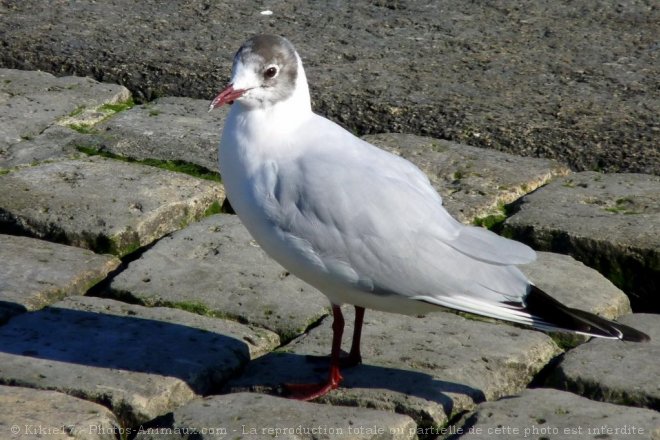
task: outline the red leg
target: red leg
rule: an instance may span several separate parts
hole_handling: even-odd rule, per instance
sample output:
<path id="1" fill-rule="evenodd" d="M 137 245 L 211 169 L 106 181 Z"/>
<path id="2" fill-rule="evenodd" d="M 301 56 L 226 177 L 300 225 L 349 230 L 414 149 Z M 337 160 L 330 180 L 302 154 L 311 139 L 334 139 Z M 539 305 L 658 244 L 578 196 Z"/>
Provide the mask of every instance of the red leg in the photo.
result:
<path id="1" fill-rule="evenodd" d="M 361 339 L 361 334 L 365 310 L 363 307 L 355 306 L 355 319 L 353 337 L 350 353 L 347 358 L 343 359 L 341 363 L 342 367 L 351 367 L 360 364 L 362 361 L 360 349 Z"/>
<path id="2" fill-rule="evenodd" d="M 332 325 L 333 331 L 331 358 L 329 374 L 327 381 L 319 384 L 286 384 L 285 388 L 291 393 L 291 397 L 300 400 L 312 400 L 325 394 L 334 389 L 338 388 L 339 384 L 343 379 L 340 373 L 340 357 L 341 345 L 344 327 L 345 322 L 340 307 L 333 304 L 332 307 L 334 321 Z"/>

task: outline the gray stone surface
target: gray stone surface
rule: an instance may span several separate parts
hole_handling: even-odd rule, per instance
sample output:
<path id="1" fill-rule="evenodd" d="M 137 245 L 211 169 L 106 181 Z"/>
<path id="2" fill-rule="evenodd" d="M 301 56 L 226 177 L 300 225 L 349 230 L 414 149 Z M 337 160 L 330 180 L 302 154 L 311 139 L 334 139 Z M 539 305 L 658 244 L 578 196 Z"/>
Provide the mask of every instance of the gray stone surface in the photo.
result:
<path id="1" fill-rule="evenodd" d="M 588 311 L 610 319 L 631 313 L 629 298 L 619 289 L 597 271 L 566 255 L 544 252 L 537 252 L 537 260 L 530 264 L 520 266 L 521 271 L 539 287 L 567 306 Z"/>
<path id="2" fill-rule="evenodd" d="M 537 249 L 569 254 L 588 265 L 597 269 L 630 295 L 634 310 L 660 312 L 660 298 L 657 293 L 660 281 L 660 180 L 658 176 L 635 174 L 603 174 L 592 172 L 584 172 L 557 179 L 546 186 L 522 198 L 518 212 L 506 220 L 504 233 L 532 245 Z"/>
<path id="3" fill-rule="evenodd" d="M 106 299 L 83 297 L 71 297 L 42 310 L 17 316 L 0 328 L 0 382 L 35 388 L 56 390 L 101 403 L 111 408 L 123 423 L 139 424 L 169 412 L 200 394 L 208 394 L 219 386 L 251 359 L 271 350 L 279 344 L 278 336 L 266 330 L 253 328 L 231 321 L 205 317 L 183 311 L 166 308 L 147 308 Z"/>
<path id="4" fill-rule="evenodd" d="M 254 241 L 236 215 L 218 214 L 207 218 L 162 239 L 138 259 L 134 261 L 111 282 L 111 289 L 120 297 L 128 296 L 146 305 L 166 305 L 182 304 L 197 307 L 207 313 L 231 317 L 235 319 L 264 327 L 276 332 L 286 341 L 304 332 L 307 327 L 328 313 L 329 303 L 324 295 L 292 275 L 269 257 Z"/>
<path id="5" fill-rule="evenodd" d="M 0 234 L 0 305 L 0 309 L 8 309 L 15 312 L 36 310 L 70 295 L 81 295 L 86 293 L 88 289 L 106 277 L 108 273 L 120 266 L 120 260 L 110 255 L 99 255 L 87 250 L 26 237 L 4 235 Z"/>
<path id="6" fill-rule="evenodd" d="M 153 158 L 163 160 L 179 160 L 195 164 L 217 172 L 218 162 L 217 152 L 221 130 L 228 107 L 224 106 L 213 112 L 208 112 L 209 101 L 175 97 L 165 97 L 120 113 L 96 126 L 103 151 L 138 159 Z"/>
<path id="7" fill-rule="evenodd" d="M 414 163 L 429 176 L 432 184 L 443 197 L 443 203 L 450 213 L 463 222 L 470 223 L 476 218 L 491 215 L 503 215 L 501 206 L 510 202 L 548 182 L 551 178 L 570 172 L 565 166 L 550 160 L 525 158 L 487 149 L 468 146 L 433 138 L 398 134 L 377 134 L 363 137 L 367 141 L 407 159 Z"/>
<path id="8" fill-rule="evenodd" d="M 481 404 L 475 413 L 469 417 L 464 425 L 460 426 L 464 435 L 453 437 L 454 439 L 471 440 L 490 438 L 518 440 L 524 438 L 555 440 L 573 439 L 579 440 L 614 439 L 640 439 L 656 440 L 660 438 L 660 414 L 646 409 L 632 408 L 593 401 L 570 393 L 548 389 L 532 389 L 522 392 L 520 396 Z"/>
<path id="9" fill-rule="evenodd" d="M 51 4 L 36 0 L 0 4 L 0 66 L 73 73 L 125 84 L 141 99 L 169 95 L 211 99 L 227 79 L 233 54 L 249 35 L 265 32 L 285 35 L 297 46 L 307 66 L 316 108 L 360 133 L 410 132 L 523 154 L 559 158 L 579 169 L 623 170 L 660 173 L 660 153 L 657 148 L 659 100 L 658 23 L 660 11 L 649 1 L 559 2 L 533 1 L 478 5 L 460 0 L 350 2 L 277 2 L 264 4 L 261 0 L 209 2 L 196 0 L 183 4 L 144 0 L 137 9 L 131 0 Z M 272 15 L 259 14 L 269 8 Z"/>
<path id="10" fill-rule="evenodd" d="M 27 233 L 121 255 L 150 242 L 161 240 L 117 278 L 111 289 L 120 298 L 187 309 L 149 308 L 100 298 L 72 297 L 33 313 L 19 313 L 43 307 L 63 296 L 81 293 L 119 264 L 117 258 L 25 237 L 0 235 L 0 347 L 0 383 L 13 386 L 0 386 L 0 438 L 40 438 L 116 438 L 118 424 L 136 426 L 173 411 L 172 416 L 159 419 L 165 428 L 224 428 L 231 437 L 331 438 L 339 435 L 352 438 L 414 438 L 414 421 L 395 412 L 411 415 L 422 427 L 443 423 L 464 411 L 478 410 L 465 426 L 506 427 L 515 423 L 497 422 L 498 408 L 479 403 L 521 392 L 559 350 L 548 336 L 519 328 L 443 313 L 419 319 L 368 311 L 363 348 L 365 364 L 345 371 L 342 387 L 320 400 L 327 405 L 295 402 L 261 394 L 240 394 L 243 389 L 276 393 L 280 383 L 324 380 L 331 335 L 330 318 L 273 353 L 282 339 L 262 327 L 273 329 L 285 339 L 298 335 L 325 312 L 326 299 L 275 265 L 252 241 L 235 217 L 213 216 L 169 236 L 163 236 L 201 217 L 212 202 L 224 199 L 221 185 L 141 165 L 85 156 L 75 149 L 81 144 L 129 157 L 188 161 L 213 170 L 223 113 L 204 114 L 207 101 L 168 97 L 115 115 L 101 103 L 127 99 L 127 90 L 81 78 L 56 78 L 39 72 L 0 71 L 0 188 L 0 231 Z M 620 221 L 596 239 L 580 234 L 551 236 L 552 249 L 567 249 L 567 243 L 599 258 L 597 266 L 622 285 L 641 281 L 657 291 L 658 179 L 652 176 L 578 174 L 562 180 L 561 191 L 583 192 L 576 202 L 568 196 L 556 205 L 543 200 L 539 219 L 555 225 L 551 212 L 560 211 L 580 224 L 599 223 L 604 212 Z M 500 206 L 567 170 L 549 161 L 534 161 L 416 136 L 380 135 L 368 139 L 410 159 L 427 172 L 444 197 L 449 210 L 464 221 L 499 212 Z M 596 340 L 568 352 L 550 378 L 550 384 L 593 398 L 658 410 L 657 315 L 622 316 L 621 321 L 652 335 L 650 345 Z M 657 414 L 623 406 L 607 406 L 554 390 L 533 390 L 493 405 L 520 405 L 506 411 L 525 427 L 596 428 L 587 438 L 617 437 L 603 428 L 642 427 L 647 433 L 624 438 L 660 438 Z M 595 272 L 567 256 L 540 253 L 538 261 L 522 269 L 542 288 L 566 304 L 613 318 L 631 311 L 626 296 Z M 420 116 L 404 105 L 368 110 L 411 121 Z M 382 124 L 363 111 L 364 96 L 355 95 L 356 124 Z M 600 258 L 623 252 L 646 265 L 641 269 Z M 496 145 L 494 137 L 478 128 L 463 133 L 482 145 Z M 306 436 L 268 429 L 299 427 L 336 429 Z M 615 166 L 639 166 L 638 150 L 619 148 L 629 156 Z M 617 158 L 606 149 L 569 159 Z M 118 7 L 124 0 L 88 6 L 90 11 Z M 71 427 L 66 434 L 53 430 L 41 435 L 37 427 Z M 66 127 L 77 123 L 94 128 L 86 135 Z M 383 432 L 349 432 L 348 427 L 384 428 Z M 654 168 L 656 152 L 651 151 L 642 166 Z M 0 4 L 0 24 L 7 10 L 24 6 Z M 234 393 L 202 399 L 200 395 L 219 393 L 223 387 Z M 173 438 L 162 431 L 159 435 L 139 434 L 142 438 Z M 390 5 L 410 12 L 416 4 Z M 16 437 L 9 429 L 15 421 L 21 429 Z M 601 209 L 583 213 L 581 205 Z M 327 66 L 325 58 L 310 71 Z M 339 120 L 349 114 L 337 107 Z M 345 349 L 352 330 L 347 326 Z M 470 123 L 472 113 L 460 117 Z M 154 74 L 145 68 L 143 79 Z M 202 438 L 214 437 L 207 429 Z"/>
<path id="11" fill-rule="evenodd" d="M 612 344 L 611 341 L 595 339 L 568 352 L 555 369 L 549 379 L 549 383 L 559 388 L 574 392 L 594 400 L 600 400 L 630 406 L 647 407 L 660 412 L 660 366 L 657 362 L 660 358 L 660 316 L 649 314 L 634 314 L 620 317 L 620 322 L 634 327 L 648 334 L 651 338 L 650 343 L 624 343 Z"/>
<path id="12" fill-rule="evenodd" d="M 0 146 L 0 169 L 7 169 L 19 166 L 24 166 L 33 165 L 48 160 L 54 160 L 64 158 L 72 158 L 80 156 L 75 147 L 79 144 L 84 144 L 86 136 L 69 128 L 55 124 L 49 127 L 37 136 L 4 146 Z"/>
<path id="13" fill-rule="evenodd" d="M 139 433 L 136 440 L 161 439 L 215 439 L 220 438 L 269 440 L 273 438 L 318 440 L 323 439 L 408 440 L 415 439 L 416 425 L 409 417 L 369 409 L 336 407 L 303 402 L 259 394 L 247 393 L 237 393 L 195 400 L 174 411 L 172 423 L 155 429 L 163 430 Z M 177 429 L 181 434 L 177 435 Z"/>
<path id="14" fill-rule="evenodd" d="M 13 144 L 19 143 L 37 136 L 57 121 L 75 113 L 83 113 L 85 109 L 94 111 L 103 105 L 126 101 L 131 97 L 129 91 L 124 87 L 113 84 L 102 84 L 90 78 L 75 76 L 57 78 L 46 72 L 34 71 L 28 72 L 9 69 L 0 69 L 0 125 L 2 129 L 0 136 L 0 148 L 4 149 Z"/>
<path id="15" fill-rule="evenodd" d="M 539 332 L 463 318 L 450 313 L 437 313 L 421 318 L 370 311 L 365 314 L 362 349 L 363 364 L 343 371 L 344 380 L 341 387 L 318 400 L 329 404 L 364 407 L 391 411 L 408 415 L 423 425 L 444 425 L 449 418 L 463 411 L 473 409 L 477 403 L 516 393 L 524 389 L 534 376 L 559 350 L 549 337 Z M 325 356 L 330 350 L 332 320 L 328 317 L 320 325 L 281 349 L 251 362 L 242 375 L 228 384 L 228 389 L 232 391 L 248 390 L 271 393 L 279 392 L 281 383 L 319 382 L 327 377 L 329 359 Z M 347 324 L 342 347 L 349 349 L 352 332 L 352 313 L 345 307 Z"/>
<path id="16" fill-rule="evenodd" d="M 214 202 L 222 203 L 225 191 L 219 183 L 198 179 L 181 173 L 171 172 L 152 167 L 97 157 L 78 160 L 67 160 L 19 169 L 0 175 L 0 184 L 4 189 L 0 194 L 0 230 L 7 230 L 92 249 L 98 252 L 124 255 L 200 218 Z"/>
<path id="17" fill-rule="evenodd" d="M 110 411 L 103 406 L 57 392 L 38 390 L 20 387 L 0 386 L 0 435 L 4 439 L 19 439 L 23 440 L 34 439 L 71 440 L 116 440 L 121 429 L 118 421 Z"/>

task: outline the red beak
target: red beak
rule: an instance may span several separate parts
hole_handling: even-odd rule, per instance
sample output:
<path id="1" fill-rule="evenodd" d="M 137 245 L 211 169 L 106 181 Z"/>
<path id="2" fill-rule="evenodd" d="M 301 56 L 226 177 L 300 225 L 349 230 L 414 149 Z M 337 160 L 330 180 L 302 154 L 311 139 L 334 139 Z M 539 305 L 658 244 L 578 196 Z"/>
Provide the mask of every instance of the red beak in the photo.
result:
<path id="1" fill-rule="evenodd" d="M 219 107 L 225 104 L 232 104 L 234 100 L 235 100 L 242 96 L 248 89 L 244 89 L 234 90 L 232 83 L 219 93 L 211 103 L 209 107 L 209 111 L 213 110 L 214 108 Z"/>

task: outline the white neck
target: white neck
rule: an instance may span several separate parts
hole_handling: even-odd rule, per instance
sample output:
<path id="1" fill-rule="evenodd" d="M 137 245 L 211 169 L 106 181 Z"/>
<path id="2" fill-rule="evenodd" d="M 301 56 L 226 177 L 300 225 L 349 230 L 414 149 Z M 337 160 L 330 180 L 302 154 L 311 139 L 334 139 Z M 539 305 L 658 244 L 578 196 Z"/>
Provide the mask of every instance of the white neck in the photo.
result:
<path id="1" fill-rule="evenodd" d="M 242 163 L 248 170 L 257 162 L 256 157 L 271 157 L 289 153 L 291 149 L 286 147 L 293 137 L 292 133 L 313 116 L 306 77 L 299 57 L 297 83 L 292 95 L 285 99 L 267 107 L 251 107 L 241 104 L 240 100 L 235 101 L 230 110 L 226 120 L 222 135 L 220 147 L 220 168 L 224 179 L 239 170 L 224 169 L 223 165 L 227 163 Z"/>

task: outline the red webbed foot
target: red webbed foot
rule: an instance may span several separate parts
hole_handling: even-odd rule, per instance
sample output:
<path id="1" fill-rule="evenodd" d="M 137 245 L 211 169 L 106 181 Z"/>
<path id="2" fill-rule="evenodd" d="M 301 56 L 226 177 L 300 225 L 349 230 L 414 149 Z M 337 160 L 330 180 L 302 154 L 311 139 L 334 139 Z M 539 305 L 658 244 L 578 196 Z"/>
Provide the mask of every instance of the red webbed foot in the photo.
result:
<path id="1" fill-rule="evenodd" d="M 333 366 L 331 369 L 327 382 L 307 384 L 283 384 L 284 391 L 288 393 L 287 397 L 299 400 L 309 401 L 318 398 L 339 387 L 339 385 L 343 379 L 338 368 Z"/>
<path id="2" fill-rule="evenodd" d="M 337 388 L 343 379 L 340 373 L 340 368 L 345 367 L 351 367 L 360 364 L 362 360 L 360 352 L 360 346 L 361 330 L 363 322 L 364 308 L 355 306 L 356 313 L 353 340 L 350 353 L 347 357 L 340 358 L 341 346 L 341 342 L 344 326 L 344 319 L 340 307 L 333 304 L 332 308 L 333 314 L 333 334 L 332 347 L 328 380 L 325 382 L 313 384 L 283 384 L 283 390 L 292 398 L 300 400 L 312 400 L 322 396 Z"/>

